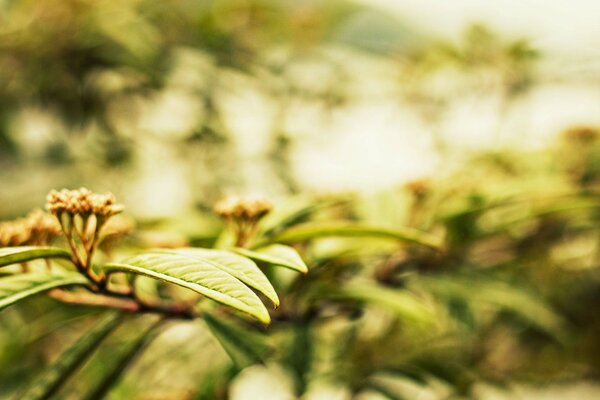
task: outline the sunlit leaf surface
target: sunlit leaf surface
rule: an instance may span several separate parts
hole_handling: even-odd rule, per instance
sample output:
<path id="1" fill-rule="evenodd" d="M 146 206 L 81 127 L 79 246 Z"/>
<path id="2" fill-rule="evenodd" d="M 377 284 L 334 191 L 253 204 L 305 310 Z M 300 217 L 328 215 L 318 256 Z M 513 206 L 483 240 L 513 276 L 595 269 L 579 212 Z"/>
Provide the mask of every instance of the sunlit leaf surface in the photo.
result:
<path id="1" fill-rule="evenodd" d="M 123 272 L 143 275 L 181 286 L 192 290 L 220 303 L 227 305 L 252 316 L 267 325 L 270 321 L 270 317 L 267 310 L 256 294 L 245 284 L 233 275 L 216 266 L 213 262 L 200 258 L 196 255 L 190 255 L 188 251 L 177 252 L 177 251 L 157 250 L 141 254 L 130 258 L 120 263 L 109 264 L 104 267 L 107 272 Z"/>
<path id="2" fill-rule="evenodd" d="M 276 244 L 260 248 L 254 251 L 242 248 L 237 248 L 234 250 L 240 254 L 258 261 L 261 261 L 266 263 L 285 267 L 304 273 L 308 273 L 308 268 L 295 249 L 289 246 Z"/>
<path id="3" fill-rule="evenodd" d="M 0 310 L 27 298 L 54 288 L 77 285 L 84 285 L 89 282 L 85 277 L 77 273 L 63 273 L 59 274 L 41 273 L 27 273 L 25 274 L 18 274 L 6 277 L 0 278 Z"/>
<path id="4" fill-rule="evenodd" d="M 71 255 L 69 252 L 63 249 L 55 247 L 46 247 L 24 246 L 22 247 L 16 247 L 0 248 L 0 267 L 3 266 L 44 258 L 59 258 L 70 259 Z"/>

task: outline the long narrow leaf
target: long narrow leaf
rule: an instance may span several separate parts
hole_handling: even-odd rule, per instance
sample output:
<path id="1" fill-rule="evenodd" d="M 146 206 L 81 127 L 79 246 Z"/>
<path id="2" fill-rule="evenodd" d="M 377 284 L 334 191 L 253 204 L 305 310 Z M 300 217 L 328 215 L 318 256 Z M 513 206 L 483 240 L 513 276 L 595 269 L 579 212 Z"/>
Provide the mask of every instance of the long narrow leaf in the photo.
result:
<path id="1" fill-rule="evenodd" d="M 279 299 L 275 290 L 267 278 L 254 262 L 250 259 L 228 251 L 196 248 L 184 248 L 175 250 L 163 250 L 166 253 L 184 254 L 202 261 L 211 263 L 216 267 L 230 274 L 252 288 L 265 295 L 275 306 L 279 306 Z"/>
<path id="2" fill-rule="evenodd" d="M 434 293 L 439 296 L 461 298 L 471 304 L 496 307 L 496 309 L 511 312 L 532 324 L 559 338 L 565 326 L 565 321 L 541 298 L 521 288 L 511 286 L 506 283 L 478 278 L 441 278 L 421 278 L 421 282 Z"/>
<path id="3" fill-rule="evenodd" d="M 388 288 L 368 282 L 359 282 L 346 285 L 325 295 L 329 297 L 360 301 L 375 304 L 391 310 L 398 314 L 399 317 L 417 322 L 428 323 L 433 323 L 436 318 L 435 308 L 408 290 Z"/>
<path id="4" fill-rule="evenodd" d="M 111 389 L 115 386 L 126 371 L 132 364 L 161 332 L 159 328 L 164 321 L 159 320 L 129 344 L 126 350 L 119 354 L 118 359 L 111 367 L 110 371 L 92 388 L 84 398 L 87 400 L 99 400 L 104 399 Z"/>
<path id="5" fill-rule="evenodd" d="M 24 274 L 18 274 L 7 277 L 0 278 L 0 310 L 27 298 L 54 288 L 77 285 L 84 285 L 88 283 L 87 279 L 83 276 L 77 273 L 63 273 L 59 274 L 41 273 L 28 273 Z"/>
<path id="6" fill-rule="evenodd" d="M 243 368 L 256 363 L 262 362 L 271 349 L 265 342 L 263 337 L 258 333 L 246 330 L 230 322 L 223 321 L 206 313 L 204 319 L 208 327 L 238 368 Z"/>
<path id="7" fill-rule="evenodd" d="M 274 265 L 281 266 L 303 273 L 308 273 L 308 268 L 294 248 L 288 246 L 277 244 L 276 244 L 254 250 L 250 250 L 243 248 L 236 248 L 233 250 L 242 255 L 252 259 Z"/>
<path id="8" fill-rule="evenodd" d="M 71 259 L 71 254 L 67 251 L 63 249 L 55 247 L 46 247 L 24 246 L 22 247 L 14 247 L 0 248 L 0 267 L 13 264 L 25 262 L 37 259 L 48 258 L 56 258 Z"/>
<path id="9" fill-rule="evenodd" d="M 49 367 L 41 377 L 31 384 L 28 391 L 19 397 L 20 400 L 36 400 L 47 399 L 54 395 L 69 378 L 88 358 L 106 337 L 118 326 L 122 319 L 121 315 L 116 313 L 111 313 L 98 322 L 96 326 L 86 333 L 70 348 L 62 354 L 56 363 Z"/>
<path id="10" fill-rule="evenodd" d="M 130 258 L 121 263 L 108 264 L 103 268 L 108 272 L 123 272 L 143 275 L 181 286 L 192 290 L 220 303 L 227 305 L 252 316 L 265 324 L 270 323 L 270 317 L 267 310 L 256 294 L 241 281 L 229 273 L 217 267 L 213 263 L 202 260 L 188 254 L 162 251 L 151 251 Z"/>
<path id="11" fill-rule="evenodd" d="M 304 222 L 314 213 L 320 210 L 343 203 L 345 201 L 340 199 L 336 200 L 315 201 L 313 198 L 303 196 L 287 202 L 281 207 L 278 205 L 273 212 L 269 213 L 261 222 L 258 234 L 260 236 L 269 237 L 277 233 L 294 225 Z"/>
<path id="12" fill-rule="evenodd" d="M 442 241 L 437 237 L 424 232 L 409 228 L 399 228 L 393 229 L 351 224 L 304 224 L 286 230 L 274 236 L 263 242 L 256 245 L 256 247 L 262 246 L 273 243 L 291 243 L 326 237 L 365 237 L 395 240 L 419 244 L 436 249 L 442 248 Z"/>

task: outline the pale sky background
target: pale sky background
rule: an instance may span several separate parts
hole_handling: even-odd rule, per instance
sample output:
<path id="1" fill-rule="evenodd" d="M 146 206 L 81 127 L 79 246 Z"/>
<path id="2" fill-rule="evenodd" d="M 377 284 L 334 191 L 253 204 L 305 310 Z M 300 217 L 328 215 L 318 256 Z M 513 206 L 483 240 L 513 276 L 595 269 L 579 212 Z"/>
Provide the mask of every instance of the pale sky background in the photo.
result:
<path id="1" fill-rule="evenodd" d="M 458 106 L 448 112 L 443 127 L 444 134 L 463 146 L 467 150 L 480 150 L 507 147 L 522 149 L 545 147 L 552 144 L 553 138 L 563 130 L 573 125 L 590 124 L 600 125 L 600 0 L 509 0 L 495 1 L 473 0 L 448 1 L 436 0 L 359 0 L 365 3 L 395 13 L 406 23 L 435 37 L 458 40 L 468 26 L 474 23 L 482 23 L 492 31 L 508 39 L 526 38 L 543 56 L 540 67 L 544 81 L 514 106 L 502 122 L 497 112 L 496 100 L 492 94 L 487 98 L 463 99 Z M 317 142 L 300 149 L 296 164 L 296 169 L 303 183 L 318 190 L 380 190 L 406 180 L 437 175 L 453 171 L 448 161 L 439 159 L 415 119 L 388 103 L 378 103 L 370 99 L 353 109 L 340 111 Z M 494 134 L 499 123 L 504 127 L 498 136 Z"/>
<path id="2" fill-rule="evenodd" d="M 600 0 L 504 0 L 498 1 L 476 0 L 458 0 L 454 1 L 432 0 L 359 0 L 364 3 L 374 5 L 398 14 L 416 26 L 423 27 L 435 33 L 449 37 L 457 37 L 467 24 L 474 22 L 483 22 L 495 31 L 512 35 L 526 35 L 535 47 L 565 55 L 570 54 L 587 57 L 593 56 L 600 63 Z"/>
<path id="3" fill-rule="evenodd" d="M 389 59 L 362 59 L 354 53 L 349 59 L 358 78 L 359 87 L 354 87 L 355 101 L 335 111 L 326 119 L 319 115 L 310 104 L 297 104 L 285 128 L 297 141 L 291 160 L 296 176 L 305 188 L 328 192 L 344 191 L 377 192 L 413 179 L 445 176 L 461 165 L 461 151 L 478 151 L 497 148 L 533 149 L 551 145 L 553 138 L 564 129 L 577 124 L 600 124 L 600 0 L 571 0 L 567 1 L 517 0 L 490 1 L 478 0 L 445 1 L 441 0 L 359 0 L 365 3 L 396 14 L 407 24 L 434 37 L 458 40 L 468 26 L 474 23 L 482 23 L 507 41 L 524 38 L 542 53 L 543 82 L 513 106 L 506 116 L 498 115 L 498 99 L 495 94 L 462 99 L 446 113 L 442 128 L 443 134 L 458 145 L 452 152 L 454 160 L 442 159 L 436 151 L 427 128 L 408 107 L 399 107 L 394 95 L 390 93 L 390 77 L 396 67 Z M 245 161 L 244 180 L 252 187 L 270 194 L 273 190 L 268 166 L 258 160 L 266 148 L 273 119 L 272 99 L 267 98 L 249 82 L 239 78 L 234 93 L 223 100 L 229 128 L 236 138 L 238 158 Z M 320 81 L 320 75 L 314 71 L 308 75 L 315 81 Z M 173 182 L 174 176 L 170 173 L 164 176 L 165 182 Z M 156 185 L 157 173 L 152 180 Z M 150 163 L 155 166 L 153 155 Z"/>
<path id="4" fill-rule="evenodd" d="M 542 53 L 540 82 L 504 115 L 498 114 L 498 95 L 493 93 L 462 98 L 446 111 L 439 131 L 457 146 L 451 150 L 453 160 L 441 158 L 431 139 L 431 130 L 408 105 L 400 105 L 393 89 L 396 66 L 390 58 L 340 53 L 337 57 L 347 57 L 348 71 L 355 75 L 354 99 L 325 117 L 312 103 L 293 104 L 285 122 L 285 131 L 294 138 L 295 147 L 290 159 L 295 176 L 305 189 L 329 192 L 344 191 L 375 192 L 388 189 L 409 180 L 447 175 L 461 165 L 462 152 L 507 148 L 526 149 L 546 147 L 564 129 L 577 124 L 600 125 L 600 0 L 357 0 L 398 15 L 400 20 L 419 31 L 450 40 L 459 39 L 469 25 L 480 22 L 507 41 L 523 38 Z M 128 118 L 122 132 L 157 131 L 145 136 L 144 150 L 139 157 L 140 179 L 126 184 L 130 191 L 126 196 L 133 203 L 145 204 L 139 207 L 152 216 L 178 213 L 191 207 L 194 201 L 186 164 L 172 148 L 163 145 L 156 137 L 189 132 L 197 121 L 199 107 L 182 87 L 174 84 L 144 103 L 143 118 Z M 234 137 L 236 158 L 243 167 L 244 185 L 261 194 L 277 195 L 280 191 L 270 165 L 265 162 L 277 99 L 269 98 L 252 79 L 224 71 L 235 90 L 220 98 L 226 125 Z M 46 110 L 28 110 L 15 123 L 19 140 L 44 144 L 40 137 L 50 137 L 62 129 Z M 309 82 L 321 82 L 328 79 L 318 66 L 303 68 Z M 194 64 L 191 68 L 182 62 L 181 71 L 199 71 Z M 206 173 L 205 166 L 199 163 L 197 173 Z M 179 69 L 175 68 L 172 74 L 177 78 Z M 245 187 L 235 189 L 243 193 Z"/>

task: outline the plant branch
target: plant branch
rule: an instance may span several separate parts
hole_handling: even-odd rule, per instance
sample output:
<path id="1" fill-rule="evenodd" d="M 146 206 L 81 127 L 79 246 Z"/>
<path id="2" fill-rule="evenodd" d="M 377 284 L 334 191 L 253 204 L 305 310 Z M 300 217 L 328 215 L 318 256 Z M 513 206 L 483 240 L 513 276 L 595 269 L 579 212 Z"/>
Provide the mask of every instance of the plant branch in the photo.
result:
<path id="1" fill-rule="evenodd" d="M 105 289 L 104 293 L 100 294 L 83 292 L 71 292 L 60 289 L 55 289 L 49 292 L 49 296 L 64 303 L 72 304 L 96 306 L 118 309 L 126 312 L 135 313 L 152 313 L 164 315 L 165 317 L 185 319 L 193 319 L 198 316 L 196 312 L 186 304 L 177 303 L 173 304 L 162 304 L 160 303 L 150 304 L 143 302 L 136 298 L 133 293 L 124 293 L 114 292 Z"/>
<path id="2" fill-rule="evenodd" d="M 49 296 L 64 303 L 72 304 L 85 305 L 98 306 L 118 309 L 129 312 L 136 312 L 140 310 L 139 304 L 132 300 L 106 296 L 82 292 L 70 292 L 60 289 L 55 289 L 49 292 Z"/>

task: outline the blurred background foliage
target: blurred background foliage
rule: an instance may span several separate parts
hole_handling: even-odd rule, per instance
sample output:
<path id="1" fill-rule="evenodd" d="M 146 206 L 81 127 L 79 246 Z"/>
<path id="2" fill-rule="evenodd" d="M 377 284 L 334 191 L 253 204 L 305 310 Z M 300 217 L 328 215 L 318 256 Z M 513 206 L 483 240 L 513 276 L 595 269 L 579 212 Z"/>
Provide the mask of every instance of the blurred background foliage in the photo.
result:
<path id="1" fill-rule="evenodd" d="M 48 189 L 85 186 L 115 192 L 139 228 L 125 240 L 126 249 L 158 246 L 215 245 L 224 227 L 209 212 L 215 201 L 227 194 L 263 193 L 275 199 L 277 211 L 263 228 L 265 236 L 285 235 L 296 224 L 352 223 L 389 228 L 414 227 L 444 241 L 439 249 L 375 238 L 318 238 L 318 232 L 287 238 L 302 251 L 311 273 L 299 279 L 280 271 L 268 271 L 283 301 L 270 328 L 261 331 L 243 321 L 169 324 L 139 355 L 135 351 L 153 318 L 131 318 L 137 329 L 118 328 L 87 362 L 60 398 L 103 398 L 102 387 L 111 387 L 109 398 L 202 399 L 305 398 L 309 399 L 592 398 L 599 394 L 600 320 L 594 307 L 600 300 L 599 249 L 600 120 L 561 112 L 565 105 L 551 98 L 582 82 L 552 68 L 552 61 L 526 39 L 498 34 L 481 24 L 468 26 L 456 41 L 430 34 L 424 21 L 411 21 L 368 4 L 345 1 L 181 0 L 162 2 L 135 0 L 0 0 L 0 217 L 14 218 L 41 204 Z M 91 325 L 95 311 L 64 306 L 40 297 L 0 314 L 0 397 L 15 393 Z M 109 375 L 123 359 L 128 373 L 117 378 Z M 106 243 L 105 257 L 120 252 Z"/>

